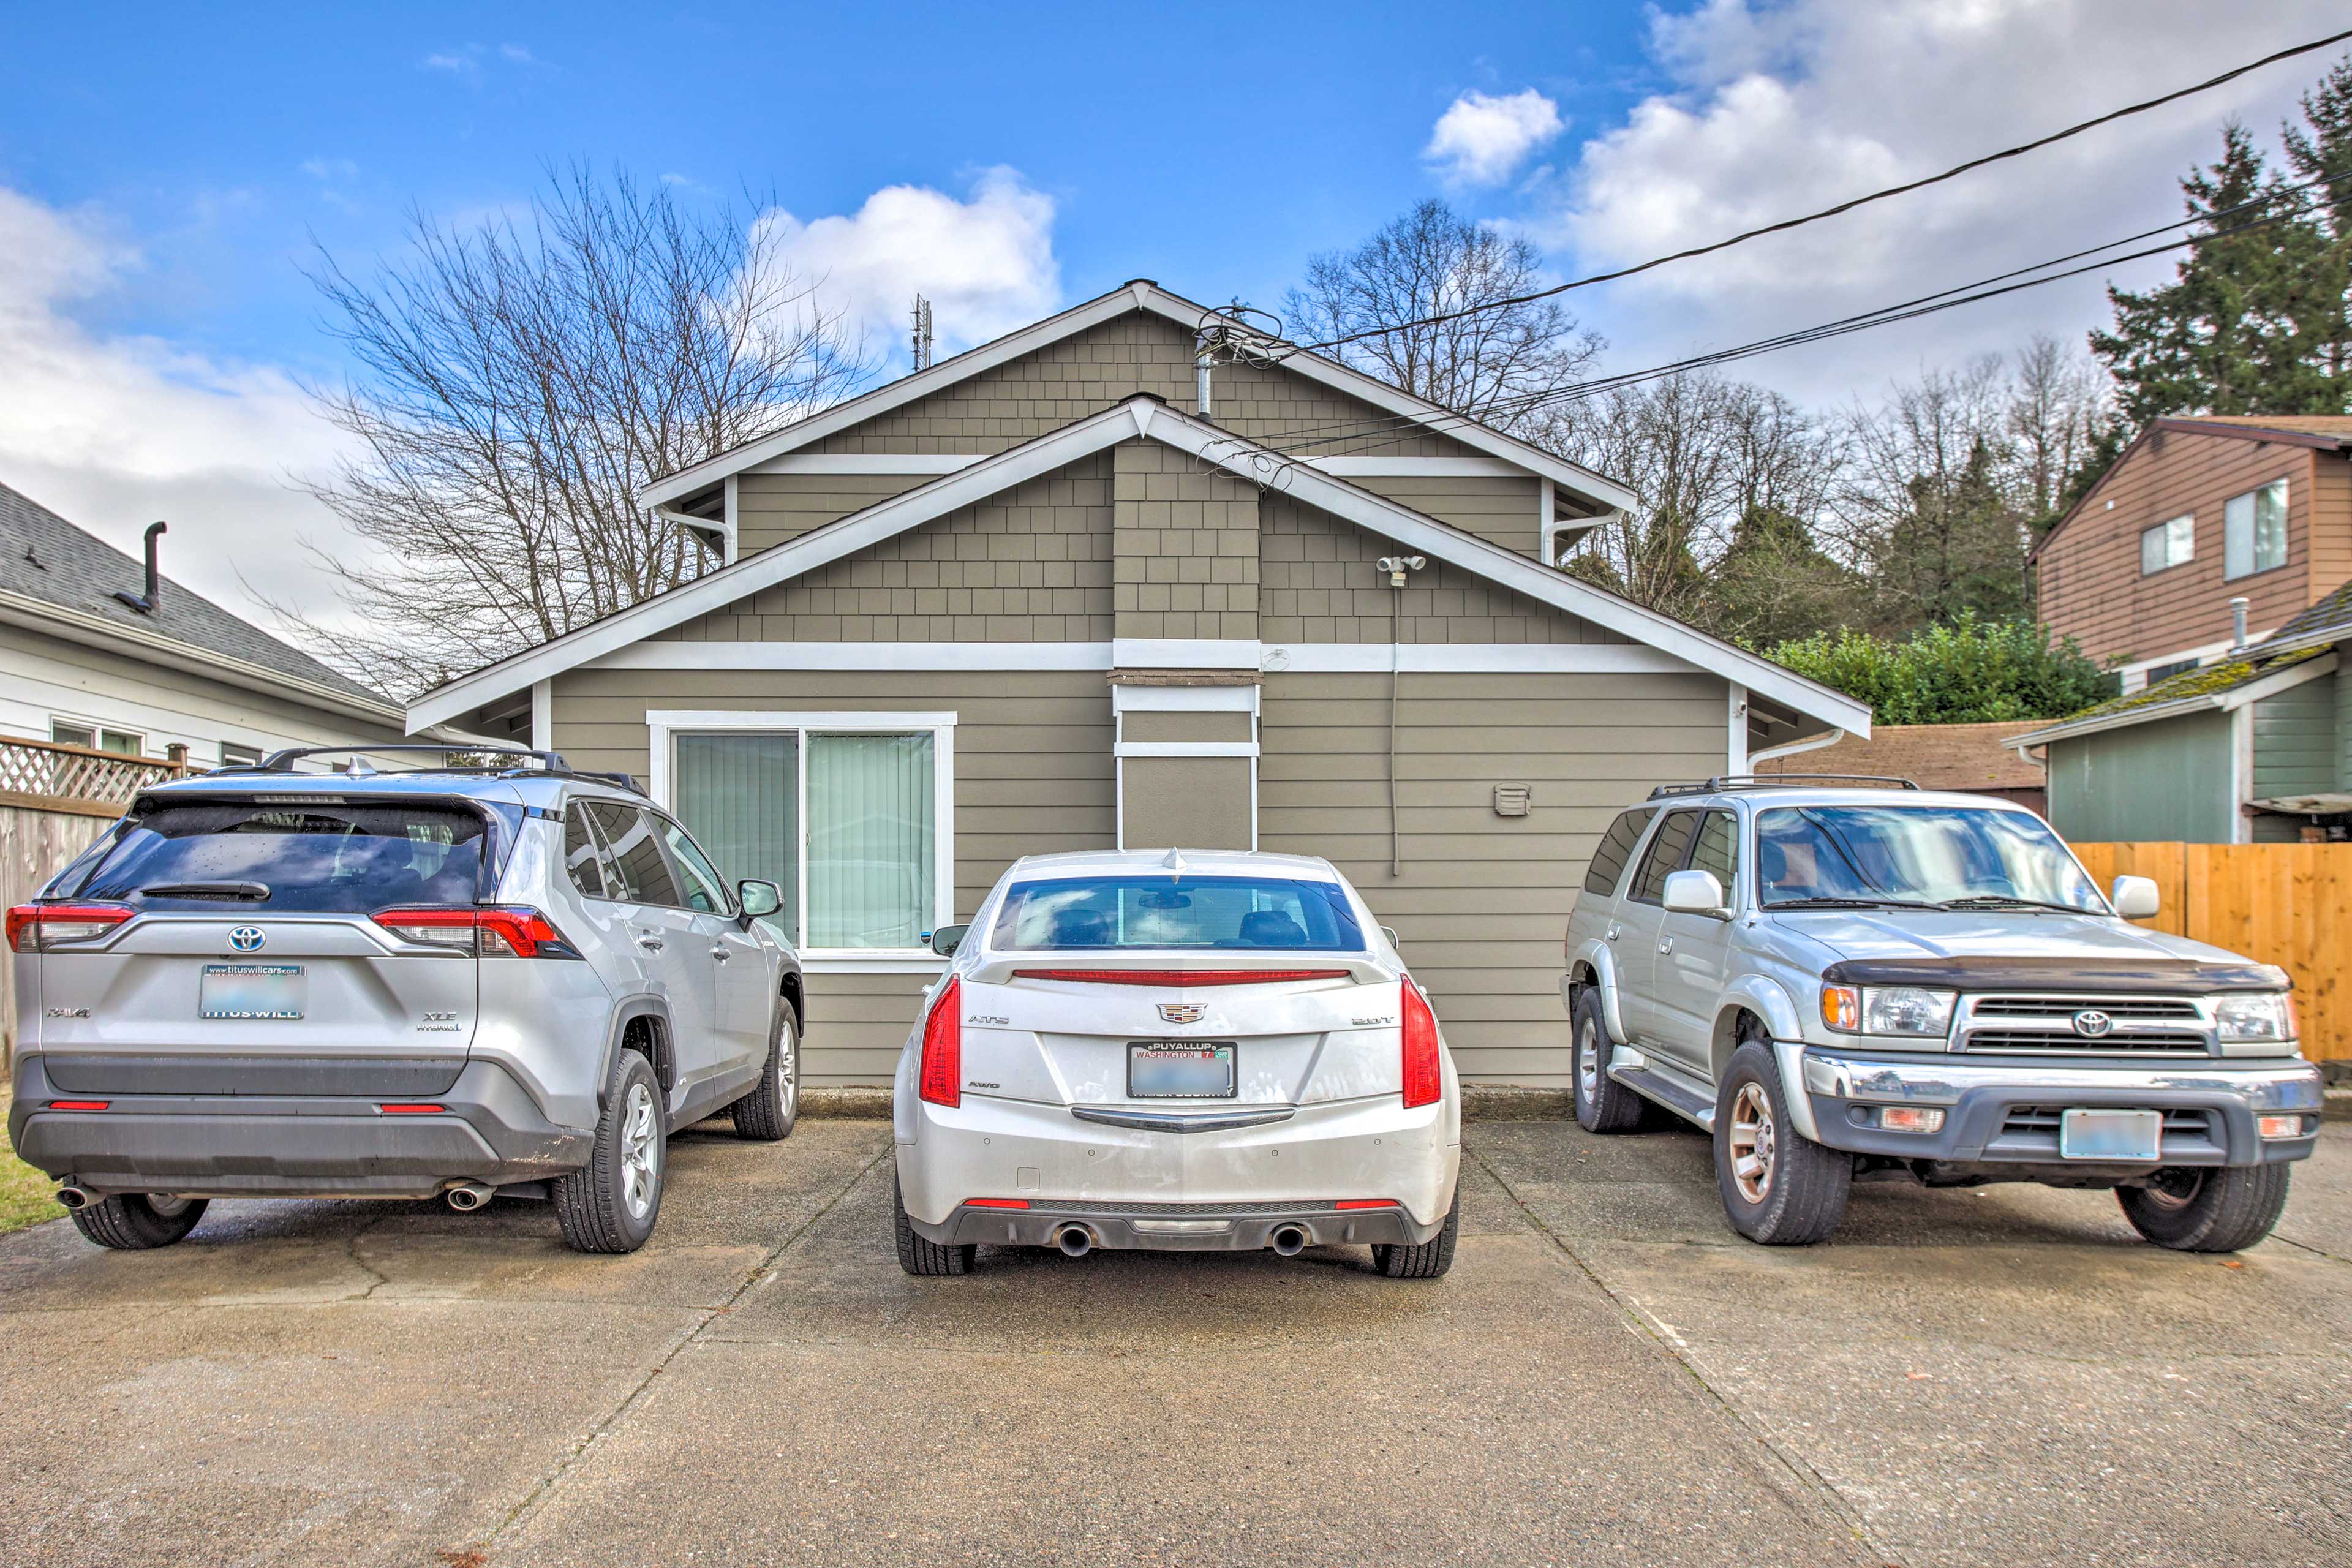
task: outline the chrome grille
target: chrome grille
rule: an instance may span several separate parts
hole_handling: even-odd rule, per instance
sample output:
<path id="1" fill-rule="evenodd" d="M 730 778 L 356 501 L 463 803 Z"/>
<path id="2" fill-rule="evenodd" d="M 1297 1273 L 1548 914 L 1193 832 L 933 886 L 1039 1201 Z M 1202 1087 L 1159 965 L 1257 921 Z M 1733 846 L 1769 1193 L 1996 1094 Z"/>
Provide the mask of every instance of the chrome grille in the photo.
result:
<path id="1" fill-rule="evenodd" d="M 1962 1048 L 1972 1053 L 2074 1051 L 2095 1053 L 2131 1053 L 2208 1054 L 2200 1034 L 2116 1030 L 2100 1037 L 2086 1037 L 2068 1029 L 1980 1028 L 1968 1034 Z"/>
<path id="2" fill-rule="evenodd" d="M 1962 997 L 1954 1036 L 1956 1051 L 1983 1054 L 2037 1054 L 2206 1057 L 2214 1053 L 2216 1037 L 2206 1005 L 2196 998 L 2156 995 L 2097 995 L 2015 993 Z M 2075 1028 L 2075 1016 L 2087 1012 L 2104 1015 L 2113 1026 L 2104 1035 L 2088 1035 Z"/>
<path id="3" fill-rule="evenodd" d="M 2078 1011 L 2100 1011 L 2117 1020 L 2164 1020 L 2202 1025 L 2202 1014 L 2197 1003 L 2185 998 L 2163 998 L 2042 995 L 2000 995 L 1976 998 L 1973 1009 L 1975 1017 L 2027 1017 L 2070 1016 Z"/>

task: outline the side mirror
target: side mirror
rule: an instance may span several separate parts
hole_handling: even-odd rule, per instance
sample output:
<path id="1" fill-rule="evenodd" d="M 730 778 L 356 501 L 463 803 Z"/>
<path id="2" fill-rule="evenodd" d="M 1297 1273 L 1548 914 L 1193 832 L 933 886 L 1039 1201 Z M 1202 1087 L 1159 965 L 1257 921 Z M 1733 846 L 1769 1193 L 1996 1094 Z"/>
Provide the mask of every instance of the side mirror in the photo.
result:
<path id="1" fill-rule="evenodd" d="M 2150 919 L 2160 911 L 2160 894 L 2158 883 L 2151 879 L 2135 876 L 2119 876 L 2114 879 L 2110 891 L 2110 900 L 2119 916 L 2127 920 Z"/>
<path id="2" fill-rule="evenodd" d="M 929 945 L 933 952 L 944 957 L 953 955 L 970 931 L 969 923 L 940 927 L 930 933 Z"/>
<path id="3" fill-rule="evenodd" d="M 1668 874 L 1663 890 L 1664 908 L 1670 912 L 1717 915 L 1725 913 L 1727 901 L 1721 884 L 1712 872 L 1696 869 L 1685 869 Z"/>
<path id="4" fill-rule="evenodd" d="M 743 879 L 737 884 L 737 895 L 741 911 L 746 921 L 775 914 L 782 908 L 782 895 L 780 888 L 775 882 L 761 879 Z"/>

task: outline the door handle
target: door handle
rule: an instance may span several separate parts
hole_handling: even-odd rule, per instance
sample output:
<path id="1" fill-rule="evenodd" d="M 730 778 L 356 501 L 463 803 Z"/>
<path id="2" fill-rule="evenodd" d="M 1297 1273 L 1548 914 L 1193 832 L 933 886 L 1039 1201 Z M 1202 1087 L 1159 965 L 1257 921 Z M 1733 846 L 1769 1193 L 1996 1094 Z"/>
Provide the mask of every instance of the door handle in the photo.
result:
<path id="1" fill-rule="evenodd" d="M 655 952 L 661 951 L 666 944 L 662 938 L 649 934 L 640 934 L 637 939 L 640 945 L 648 951 Z"/>
<path id="2" fill-rule="evenodd" d="M 1667 937 L 1660 940 L 1657 945 L 1657 952 L 1662 954 L 1670 954 L 1674 947 L 1674 938 Z"/>
<path id="3" fill-rule="evenodd" d="M 731 955 L 724 946 L 714 946 L 709 949 L 710 955 L 720 963 L 727 963 Z"/>
<path id="4" fill-rule="evenodd" d="M 1622 925 L 1612 921 L 1609 926 L 1605 933 L 1605 940 L 1612 943 L 1618 941 L 1622 933 Z"/>

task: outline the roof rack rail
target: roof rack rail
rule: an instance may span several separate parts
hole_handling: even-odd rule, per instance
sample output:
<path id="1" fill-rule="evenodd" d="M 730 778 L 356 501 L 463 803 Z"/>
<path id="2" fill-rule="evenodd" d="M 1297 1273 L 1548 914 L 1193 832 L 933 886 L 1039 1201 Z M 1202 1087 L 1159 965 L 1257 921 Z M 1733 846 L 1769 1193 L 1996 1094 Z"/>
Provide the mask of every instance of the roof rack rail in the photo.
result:
<path id="1" fill-rule="evenodd" d="M 1913 780 L 1895 776 L 1835 773 L 1787 773 L 1769 775 L 1741 774 L 1715 776 L 1700 783 L 1660 785 L 1653 789 L 1647 798 L 1654 800 L 1677 796 L 1736 792 L 1749 789 L 1803 788 L 1829 785 L 1865 785 L 1917 791 L 1922 787 Z"/>
<path id="2" fill-rule="evenodd" d="M 292 774 L 299 761 L 323 756 L 350 756 L 358 765 L 344 771 L 352 776 L 365 777 L 375 771 L 364 760 L 366 754 L 411 753 L 433 755 L 446 759 L 439 766 L 423 766 L 409 772 L 449 773 L 512 777 L 545 774 L 607 783 L 644 796 L 647 793 L 635 776 L 625 772 L 574 769 L 560 752 L 491 743 L 396 742 L 279 749 L 257 763 L 215 769 L 209 776 L 268 774 Z M 477 761 L 452 761 L 447 759 L 481 759 Z"/>

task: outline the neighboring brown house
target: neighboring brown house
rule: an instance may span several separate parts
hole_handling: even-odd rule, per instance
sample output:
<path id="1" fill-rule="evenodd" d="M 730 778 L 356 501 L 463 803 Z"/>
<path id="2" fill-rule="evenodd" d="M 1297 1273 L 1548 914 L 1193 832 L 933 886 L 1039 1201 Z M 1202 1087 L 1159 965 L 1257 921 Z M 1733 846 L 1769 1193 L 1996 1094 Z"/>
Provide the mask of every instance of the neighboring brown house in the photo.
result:
<path id="1" fill-rule="evenodd" d="M 1310 353 L 1263 339 L 1206 308 L 1139 281 L 655 483 L 638 498 L 660 518 L 718 538 L 729 563 L 698 580 L 425 694 L 409 723 L 463 722 L 556 747 L 576 764 L 640 773 L 731 874 L 779 881 L 808 979 L 808 1068 L 814 1082 L 887 1082 L 937 960 L 926 933 L 968 916 L 999 875 L 1024 854 L 1127 847 L 1247 847 L 1328 857 L 1354 879 L 1438 1001 L 1462 1072 L 1489 1081 L 1566 1084 L 1573 1067 L 1559 997 L 1559 937 L 1600 835 L 1655 784 L 1746 770 L 1750 752 L 1832 726 L 1867 733 L 1866 706 L 1556 569 L 1559 545 L 1634 499 L 1615 482 Z"/>
<path id="2" fill-rule="evenodd" d="M 2023 757 L 2001 742 L 2019 729 L 2016 721 L 1931 725 L 1881 725 L 1865 737 L 1847 735 L 1828 746 L 1755 762 L 1755 772 L 1760 775 L 1832 773 L 1909 779 L 1925 788 L 1990 795 L 2009 798 L 2046 815 L 2043 769 L 2039 762 Z"/>
<path id="3" fill-rule="evenodd" d="M 2267 637 L 2352 574 L 2352 416 L 2248 416 L 2161 418 L 2150 423 L 2075 506 L 2062 518 L 2033 552 L 2042 616 L 2057 634 L 2074 637 L 2092 658 L 2119 668 L 2126 694 L 2229 653 L 2235 641 L 2231 600 L 2246 598 L 2248 638 Z"/>

